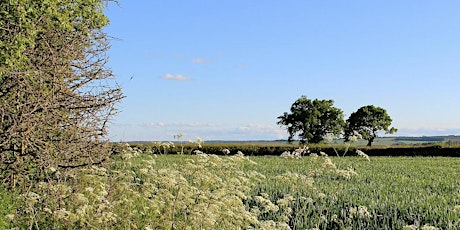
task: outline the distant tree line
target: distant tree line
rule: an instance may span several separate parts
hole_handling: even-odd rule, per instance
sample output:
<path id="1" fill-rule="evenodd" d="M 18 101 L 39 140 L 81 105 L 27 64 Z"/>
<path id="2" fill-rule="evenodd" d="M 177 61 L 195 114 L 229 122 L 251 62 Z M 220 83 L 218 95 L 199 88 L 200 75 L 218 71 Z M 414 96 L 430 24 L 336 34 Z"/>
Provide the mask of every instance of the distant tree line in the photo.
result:
<path id="1" fill-rule="evenodd" d="M 420 137 L 395 137 L 394 141 L 415 141 L 432 142 L 441 142 L 445 140 L 445 138 L 443 137 L 437 136 L 431 137 L 427 136 L 424 136 Z"/>

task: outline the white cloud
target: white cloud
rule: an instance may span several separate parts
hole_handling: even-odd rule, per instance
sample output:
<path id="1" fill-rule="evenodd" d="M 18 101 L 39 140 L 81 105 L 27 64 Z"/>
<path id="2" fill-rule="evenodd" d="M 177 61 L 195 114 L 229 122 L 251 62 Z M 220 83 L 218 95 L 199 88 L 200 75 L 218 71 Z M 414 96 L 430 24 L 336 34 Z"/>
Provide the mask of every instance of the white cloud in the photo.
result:
<path id="1" fill-rule="evenodd" d="M 221 124 L 194 122 L 152 122 L 150 123 L 142 123 L 126 125 L 120 124 L 116 124 L 111 127 L 111 139 L 114 141 L 120 140 L 129 141 L 147 141 L 160 140 L 164 141 L 169 140 L 173 140 L 173 136 L 179 133 L 184 133 L 188 135 L 184 140 L 196 137 L 200 137 L 206 140 L 261 140 L 267 140 L 286 139 L 287 137 L 286 131 L 274 125 L 254 124 L 250 124 L 239 126 L 230 126 Z"/>
<path id="2" fill-rule="evenodd" d="M 162 76 L 162 79 L 168 80 L 181 81 L 188 81 L 192 80 L 191 78 L 181 75 L 166 74 Z"/>
<path id="3" fill-rule="evenodd" d="M 200 64 L 204 64 L 207 63 L 207 60 L 202 58 L 193 58 L 192 61 L 194 63 Z"/>

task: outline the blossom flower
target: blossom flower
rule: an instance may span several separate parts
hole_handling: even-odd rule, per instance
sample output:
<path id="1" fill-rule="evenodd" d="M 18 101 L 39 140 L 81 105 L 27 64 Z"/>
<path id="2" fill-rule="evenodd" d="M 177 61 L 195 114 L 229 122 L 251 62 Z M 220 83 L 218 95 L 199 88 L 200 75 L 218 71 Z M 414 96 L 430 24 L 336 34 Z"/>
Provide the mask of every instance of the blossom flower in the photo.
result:
<path id="1" fill-rule="evenodd" d="M 417 226 L 413 225 L 406 225 L 401 229 L 406 230 L 417 230 L 418 229 Z"/>
<path id="2" fill-rule="evenodd" d="M 85 191 L 92 193 L 94 192 L 94 188 L 92 187 L 87 187 L 86 186 Z"/>
<path id="3" fill-rule="evenodd" d="M 370 161 L 370 160 L 369 156 L 362 151 L 360 150 L 356 150 L 356 151 L 358 155 L 358 156 L 363 157 L 368 161 Z"/>
<path id="4" fill-rule="evenodd" d="M 327 157 L 324 159 L 323 166 L 325 168 L 330 168 L 335 169 L 336 167 L 336 166 L 329 157 Z"/>
<path id="5" fill-rule="evenodd" d="M 7 214 L 5 217 L 7 220 L 12 221 L 15 219 L 15 215 L 13 214 Z"/>
<path id="6" fill-rule="evenodd" d="M 366 218 L 371 217 L 371 215 L 367 209 L 367 207 L 365 206 L 359 206 L 358 209 L 358 213 L 361 218 L 365 218 L 366 216 Z"/>
<path id="7" fill-rule="evenodd" d="M 433 226 L 427 225 L 425 225 L 421 227 L 421 230 L 439 230 L 439 228 Z"/>
<path id="8" fill-rule="evenodd" d="M 333 134 L 331 133 L 327 133 L 325 137 L 325 141 L 328 143 L 332 143 L 333 139 Z"/>
<path id="9" fill-rule="evenodd" d="M 460 205 L 455 205 L 454 208 L 454 212 L 459 213 L 460 215 Z"/>

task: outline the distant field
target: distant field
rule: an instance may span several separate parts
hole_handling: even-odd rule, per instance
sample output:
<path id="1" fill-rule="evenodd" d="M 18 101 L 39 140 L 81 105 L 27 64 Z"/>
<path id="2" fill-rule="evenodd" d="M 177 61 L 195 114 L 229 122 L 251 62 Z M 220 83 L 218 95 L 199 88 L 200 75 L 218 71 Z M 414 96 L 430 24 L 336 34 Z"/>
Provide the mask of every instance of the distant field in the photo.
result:
<path id="1" fill-rule="evenodd" d="M 378 146 L 388 146 L 411 145 L 424 145 L 428 144 L 441 143 L 455 145 L 460 145 L 460 136 L 451 135 L 449 136 L 432 136 L 410 137 L 403 136 L 395 137 L 379 137 L 375 139 L 373 145 Z M 262 140 L 240 141 L 211 140 L 205 142 L 208 145 L 226 145 L 230 144 L 253 145 L 276 146 L 280 146 L 284 145 L 289 146 L 290 144 L 285 140 Z M 365 146 L 368 142 L 365 140 L 359 140 L 352 145 L 359 146 Z M 139 142 L 134 141 L 128 143 L 135 144 L 149 144 L 154 143 L 145 141 Z M 342 144 L 343 140 L 339 139 L 334 141 L 335 144 Z M 180 141 L 174 141 L 175 144 L 180 144 Z M 297 141 L 292 143 L 295 145 L 298 145 Z M 188 143 L 187 141 L 183 141 L 183 143 Z"/>

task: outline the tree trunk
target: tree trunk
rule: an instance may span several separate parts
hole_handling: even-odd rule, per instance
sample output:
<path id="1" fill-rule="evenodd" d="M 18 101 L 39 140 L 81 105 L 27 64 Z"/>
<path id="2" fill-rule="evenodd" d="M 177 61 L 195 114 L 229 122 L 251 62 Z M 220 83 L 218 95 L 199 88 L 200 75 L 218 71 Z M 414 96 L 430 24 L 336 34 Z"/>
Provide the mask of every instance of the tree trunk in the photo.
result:
<path id="1" fill-rule="evenodd" d="M 367 146 L 371 147 L 373 142 L 375 138 L 376 137 L 370 137 L 372 138 L 368 139 L 368 143 Z"/>

